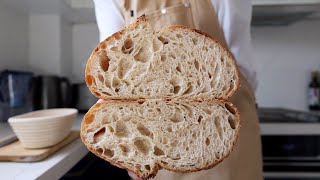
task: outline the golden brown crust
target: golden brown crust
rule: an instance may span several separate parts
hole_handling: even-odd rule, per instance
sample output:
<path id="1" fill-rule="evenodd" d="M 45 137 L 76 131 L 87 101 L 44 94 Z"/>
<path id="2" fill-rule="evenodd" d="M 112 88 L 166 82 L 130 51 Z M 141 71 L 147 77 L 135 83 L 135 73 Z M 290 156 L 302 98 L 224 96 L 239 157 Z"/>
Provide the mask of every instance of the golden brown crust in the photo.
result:
<path id="1" fill-rule="evenodd" d="M 195 172 L 212 168 L 221 162 L 226 158 L 227 158 L 232 151 L 233 151 L 234 147 L 239 135 L 239 131 L 241 127 L 240 114 L 236 107 L 230 102 L 223 100 L 205 100 L 208 102 L 213 102 L 218 103 L 222 105 L 228 104 L 229 107 L 231 107 L 238 120 L 239 124 L 235 132 L 236 136 L 233 142 L 232 148 L 222 157 L 217 161 L 213 162 L 205 167 L 197 168 L 190 170 L 180 170 L 176 168 L 172 168 L 160 162 L 157 162 L 154 168 L 154 170 L 151 174 L 147 176 L 143 176 L 142 174 L 127 166 L 125 162 L 120 163 L 111 159 L 107 158 L 103 156 L 92 148 L 85 140 L 85 138 L 83 132 L 85 129 L 85 119 L 96 112 L 97 111 L 102 103 L 97 103 L 91 107 L 84 117 L 81 124 L 81 129 L 80 136 L 82 141 L 85 145 L 92 153 L 110 163 L 127 170 L 133 171 L 139 177 L 143 179 L 148 179 L 154 177 L 157 173 L 160 168 L 161 167 L 170 171 L 180 173 L 186 173 Z M 125 103 L 127 101 L 107 101 L 103 103 L 121 102 Z M 140 101 L 136 101 L 134 102 L 138 102 Z"/>

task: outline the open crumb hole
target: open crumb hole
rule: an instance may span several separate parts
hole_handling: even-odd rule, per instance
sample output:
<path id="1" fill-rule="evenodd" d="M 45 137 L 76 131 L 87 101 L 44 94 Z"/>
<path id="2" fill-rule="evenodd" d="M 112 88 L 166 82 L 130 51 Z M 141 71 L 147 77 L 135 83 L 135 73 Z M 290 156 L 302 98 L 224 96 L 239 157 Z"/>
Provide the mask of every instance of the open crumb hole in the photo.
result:
<path id="1" fill-rule="evenodd" d="M 126 125 L 123 121 L 117 121 L 116 126 L 116 128 L 115 135 L 120 138 L 127 137 L 129 136 L 129 131 Z"/>
<path id="2" fill-rule="evenodd" d="M 168 44 L 168 40 L 165 38 L 161 36 L 159 36 L 158 39 L 164 44 Z"/>
<path id="3" fill-rule="evenodd" d="M 162 54 L 161 56 L 161 60 L 162 62 L 166 61 L 167 57 L 165 54 Z"/>
<path id="4" fill-rule="evenodd" d="M 182 95 L 186 95 L 192 93 L 193 91 L 193 86 L 190 85 L 185 91 L 185 93 L 184 91 Z"/>
<path id="5" fill-rule="evenodd" d="M 153 134 L 148 128 L 143 125 L 144 124 L 139 123 L 137 126 L 137 128 L 141 135 L 146 136 L 152 138 L 153 138 Z"/>
<path id="6" fill-rule="evenodd" d="M 173 92 L 174 94 L 178 94 L 180 92 L 181 88 L 180 86 L 174 86 L 173 88 Z"/>
<path id="7" fill-rule="evenodd" d="M 223 130 L 221 126 L 220 118 L 216 118 L 218 119 L 215 119 L 214 123 L 215 121 L 215 125 L 218 133 L 219 138 L 222 139 L 223 137 L 221 136 L 223 136 L 222 132 Z"/>
<path id="8" fill-rule="evenodd" d="M 181 65 L 179 63 L 178 66 L 176 68 L 177 71 L 181 73 L 182 72 L 181 67 Z"/>
<path id="9" fill-rule="evenodd" d="M 198 44 L 198 40 L 196 38 L 192 38 L 192 41 L 194 45 L 197 45 Z"/>
<path id="10" fill-rule="evenodd" d="M 97 148 L 96 151 L 97 153 L 102 154 L 103 154 L 103 149 L 101 148 Z"/>
<path id="11" fill-rule="evenodd" d="M 156 146 L 154 148 L 154 155 L 158 156 L 165 155 L 163 151 L 164 150 L 162 150 Z"/>
<path id="12" fill-rule="evenodd" d="M 198 118 L 198 120 L 197 120 L 199 124 L 200 124 L 203 118 L 204 117 L 200 115 Z"/>
<path id="13" fill-rule="evenodd" d="M 134 43 L 133 42 L 129 37 L 128 39 L 126 39 L 122 47 L 121 51 L 126 54 L 130 54 L 133 50 Z"/>
<path id="14" fill-rule="evenodd" d="M 105 132 L 105 127 L 102 128 L 95 133 L 94 134 L 94 143 L 100 142 L 102 139 L 103 141 L 103 139 Z"/>
<path id="15" fill-rule="evenodd" d="M 100 74 L 98 74 L 98 78 L 101 83 L 104 83 L 104 77 Z"/>
<path id="16" fill-rule="evenodd" d="M 151 169 L 150 165 L 146 165 L 144 166 L 146 170 L 150 171 Z"/>
<path id="17" fill-rule="evenodd" d="M 119 147 L 121 151 L 124 156 L 128 156 L 131 151 L 130 147 L 129 146 L 124 144 L 120 144 Z"/>
<path id="18" fill-rule="evenodd" d="M 112 87 L 114 87 L 114 88 L 120 85 L 120 80 L 116 77 L 115 76 L 112 80 Z"/>
<path id="19" fill-rule="evenodd" d="M 145 63 L 150 59 L 151 55 L 150 51 L 148 51 L 146 47 L 141 47 L 138 52 L 134 57 L 135 60 L 140 62 Z"/>
<path id="20" fill-rule="evenodd" d="M 208 138 L 206 138 L 205 143 L 208 147 L 210 144 L 210 139 Z"/>
<path id="21" fill-rule="evenodd" d="M 162 164 L 167 165 L 168 163 L 164 161 L 161 161 Z"/>
<path id="22" fill-rule="evenodd" d="M 194 60 L 194 65 L 197 71 L 198 69 L 199 71 L 199 62 L 196 60 Z"/>
<path id="23" fill-rule="evenodd" d="M 236 123 L 235 119 L 233 119 L 230 115 L 228 118 L 228 122 L 231 128 L 234 129 L 236 128 Z"/>
<path id="24" fill-rule="evenodd" d="M 221 57 L 221 61 L 223 64 L 225 60 L 224 57 Z"/>
<path id="25" fill-rule="evenodd" d="M 108 157 L 111 158 L 114 156 L 114 151 L 110 149 L 105 149 L 105 150 L 103 154 Z"/>
<path id="26" fill-rule="evenodd" d="M 102 92 L 102 94 L 109 96 L 111 96 L 111 94 L 107 92 Z"/>
<path id="27" fill-rule="evenodd" d="M 110 126 L 108 126 L 109 131 L 112 133 L 114 132 L 114 129 Z"/>
<path id="28" fill-rule="evenodd" d="M 150 143 L 147 140 L 143 139 L 139 139 L 134 141 L 134 145 L 139 152 L 145 155 L 149 154 L 152 148 Z"/>
<path id="29" fill-rule="evenodd" d="M 133 65 L 131 61 L 128 61 L 124 59 L 122 59 L 119 61 L 118 68 L 118 76 L 121 80 L 122 79 L 128 74 L 131 69 Z"/>
<path id="30" fill-rule="evenodd" d="M 105 51 L 103 51 L 100 57 L 101 57 L 100 60 L 100 65 L 101 69 L 105 72 L 108 71 L 109 65 L 109 58 L 107 56 Z"/>

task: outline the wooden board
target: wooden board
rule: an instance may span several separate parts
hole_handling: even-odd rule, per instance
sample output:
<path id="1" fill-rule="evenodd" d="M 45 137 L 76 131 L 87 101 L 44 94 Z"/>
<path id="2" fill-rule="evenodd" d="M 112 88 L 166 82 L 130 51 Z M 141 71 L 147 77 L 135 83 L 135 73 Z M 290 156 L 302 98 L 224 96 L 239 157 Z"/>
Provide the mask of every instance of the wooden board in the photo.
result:
<path id="1" fill-rule="evenodd" d="M 72 131 L 69 135 L 69 136 L 59 143 L 53 146 L 47 148 L 35 149 L 27 149 L 23 148 L 20 141 L 16 141 L 0 148 L 0 161 L 5 161 L 26 162 L 33 162 L 40 161 L 46 158 L 55 152 L 79 137 L 79 131 Z"/>

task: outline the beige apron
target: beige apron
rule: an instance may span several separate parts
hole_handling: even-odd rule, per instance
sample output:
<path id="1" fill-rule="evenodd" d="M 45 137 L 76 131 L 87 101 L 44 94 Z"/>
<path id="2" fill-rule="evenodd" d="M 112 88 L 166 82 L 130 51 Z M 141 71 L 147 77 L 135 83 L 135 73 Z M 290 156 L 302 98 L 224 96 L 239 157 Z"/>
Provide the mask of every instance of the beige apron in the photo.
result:
<path id="1" fill-rule="evenodd" d="M 163 169 L 159 171 L 155 179 L 176 180 L 174 179 L 203 180 L 207 179 L 224 180 L 258 180 L 262 179 L 262 167 L 261 152 L 260 131 L 256 111 L 254 94 L 246 79 L 241 75 L 241 85 L 231 100 L 239 109 L 241 118 L 241 128 L 238 140 L 234 149 L 228 157 L 214 168 L 197 172 L 183 174 L 171 172 L 167 170 Z M 168 25 L 179 24 L 195 28 L 207 33 L 220 42 L 225 47 L 227 47 L 223 32 L 220 26 L 214 9 L 210 0 L 122 0 L 120 6 L 127 25 L 144 13 L 156 31 L 163 27 Z"/>

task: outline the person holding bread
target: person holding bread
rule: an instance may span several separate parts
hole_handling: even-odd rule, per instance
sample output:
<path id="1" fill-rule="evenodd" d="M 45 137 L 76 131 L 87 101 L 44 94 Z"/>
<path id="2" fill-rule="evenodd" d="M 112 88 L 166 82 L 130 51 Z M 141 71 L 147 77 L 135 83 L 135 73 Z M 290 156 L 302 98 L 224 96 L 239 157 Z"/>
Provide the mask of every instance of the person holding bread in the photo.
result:
<path id="1" fill-rule="evenodd" d="M 256 84 L 256 80 L 253 60 L 251 56 L 250 31 L 251 9 L 251 2 L 247 0 L 240 1 L 236 0 L 134 0 L 94 0 L 96 17 L 100 33 L 100 40 L 102 41 L 107 37 L 123 28 L 125 26 L 135 21 L 137 17 L 145 15 L 155 31 L 159 30 L 163 27 L 170 25 L 182 25 L 201 30 L 209 35 L 219 42 L 222 46 L 230 51 L 239 68 L 240 86 L 233 96 L 229 100 L 239 109 L 241 120 L 241 127 L 237 142 L 229 156 L 216 166 L 210 169 L 185 174 L 173 172 L 163 169 L 159 171 L 155 179 L 176 180 L 176 179 L 197 180 L 211 179 L 224 180 L 257 180 L 262 179 L 262 164 L 260 134 L 259 124 L 257 115 L 254 91 Z M 129 175 L 134 179 L 139 179 L 134 173 L 128 171 Z"/>

